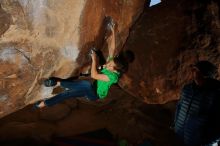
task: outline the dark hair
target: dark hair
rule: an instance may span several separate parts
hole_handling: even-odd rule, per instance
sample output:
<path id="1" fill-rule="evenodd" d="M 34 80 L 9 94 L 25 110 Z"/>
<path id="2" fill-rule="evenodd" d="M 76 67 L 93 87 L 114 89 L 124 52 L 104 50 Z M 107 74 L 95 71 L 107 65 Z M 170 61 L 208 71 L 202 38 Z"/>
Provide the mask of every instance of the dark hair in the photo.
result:
<path id="1" fill-rule="evenodd" d="M 122 57 L 127 61 L 125 62 L 132 63 L 133 62 L 135 58 L 134 53 L 130 50 L 126 50 L 126 51 L 122 53 Z"/>
<path id="2" fill-rule="evenodd" d="M 135 58 L 134 55 L 134 53 L 132 51 L 128 50 L 124 51 L 123 53 L 123 51 L 119 53 L 120 54 L 113 59 L 113 60 L 116 65 L 115 69 L 121 73 L 124 73 L 128 71 L 128 69 L 129 63 L 133 62 Z"/>
<path id="3" fill-rule="evenodd" d="M 126 69 L 126 67 L 127 65 L 125 61 L 118 57 L 115 57 L 113 60 L 116 66 L 114 67 L 115 69 L 116 70 L 121 73 L 124 73 Z"/>
<path id="4" fill-rule="evenodd" d="M 194 66 L 199 69 L 199 70 L 203 75 L 203 76 L 207 77 L 212 78 L 214 77 L 217 71 L 217 67 L 212 63 L 208 61 L 204 60 L 202 61 L 198 61 Z"/>

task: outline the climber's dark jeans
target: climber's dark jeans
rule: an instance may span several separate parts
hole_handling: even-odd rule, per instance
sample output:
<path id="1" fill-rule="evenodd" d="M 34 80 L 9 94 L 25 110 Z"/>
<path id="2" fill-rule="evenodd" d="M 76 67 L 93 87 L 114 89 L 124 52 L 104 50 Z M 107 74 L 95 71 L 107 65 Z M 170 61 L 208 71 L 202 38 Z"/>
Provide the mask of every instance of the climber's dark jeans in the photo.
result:
<path id="1" fill-rule="evenodd" d="M 61 81 L 61 87 L 65 89 L 65 91 L 51 98 L 44 101 L 46 106 L 52 106 L 56 104 L 61 102 L 66 99 L 80 97 L 85 97 L 89 99 L 90 100 L 94 100 L 98 99 L 96 92 L 91 82 L 90 82 L 86 80 L 79 80 L 75 81 Z"/>

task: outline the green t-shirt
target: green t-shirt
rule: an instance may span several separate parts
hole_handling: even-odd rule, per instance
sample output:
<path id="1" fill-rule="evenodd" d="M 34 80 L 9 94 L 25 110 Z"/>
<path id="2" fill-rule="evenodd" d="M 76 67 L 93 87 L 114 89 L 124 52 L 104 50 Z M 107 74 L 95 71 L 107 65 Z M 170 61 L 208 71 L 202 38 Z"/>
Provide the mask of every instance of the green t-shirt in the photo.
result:
<path id="1" fill-rule="evenodd" d="M 101 73 L 107 75 L 109 79 L 109 81 L 105 81 L 97 80 L 97 95 L 98 95 L 100 99 L 104 99 L 107 95 L 110 88 L 112 84 L 117 83 L 119 78 L 119 73 L 117 72 L 112 72 L 105 68 L 101 70 Z"/>

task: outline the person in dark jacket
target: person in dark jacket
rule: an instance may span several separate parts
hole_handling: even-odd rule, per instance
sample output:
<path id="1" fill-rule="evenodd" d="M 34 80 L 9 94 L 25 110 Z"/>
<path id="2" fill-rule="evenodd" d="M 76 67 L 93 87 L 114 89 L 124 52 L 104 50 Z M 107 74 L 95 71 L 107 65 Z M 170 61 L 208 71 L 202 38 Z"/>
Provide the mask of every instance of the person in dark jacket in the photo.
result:
<path id="1" fill-rule="evenodd" d="M 213 79 L 217 71 L 217 67 L 213 64 L 208 61 L 200 61 L 191 66 L 193 81 L 190 83 L 185 85 L 182 90 L 180 94 L 180 99 L 177 105 L 174 124 L 174 130 L 178 137 L 183 141 L 186 146 L 218 146 L 218 142 L 220 137 L 220 81 Z"/>

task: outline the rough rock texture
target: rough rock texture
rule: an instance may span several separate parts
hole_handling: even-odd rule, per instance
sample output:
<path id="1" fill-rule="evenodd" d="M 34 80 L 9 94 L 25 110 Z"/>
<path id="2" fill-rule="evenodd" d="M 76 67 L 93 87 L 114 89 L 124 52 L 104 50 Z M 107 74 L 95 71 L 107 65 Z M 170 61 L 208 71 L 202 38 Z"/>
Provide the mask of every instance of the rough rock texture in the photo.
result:
<path id="1" fill-rule="evenodd" d="M 125 46 L 125 49 L 129 49 L 135 51 L 136 59 L 130 67 L 129 71 L 125 77 L 121 81 L 120 85 L 127 91 L 134 96 L 150 104 L 159 103 L 161 104 L 170 101 L 178 99 L 180 89 L 184 84 L 190 80 L 189 65 L 194 63 L 199 60 L 208 60 L 219 66 L 220 61 L 219 38 L 220 33 L 219 20 L 219 3 L 212 1 L 188 1 L 182 0 L 178 1 L 168 0 L 156 6 L 145 10 L 139 21 L 136 24 L 131 30 L 129 37 Z"/>
<path id="2" fill-rule="evenodd" d="M 160 4 L 150 8 L 146 7 L 140 18 L 130 29 L 129 36 L 123 48 L 133 50 L 136 57 L 135 61 L 131 65 L 129 71 L 123 77 L 120 82 L 120 86 L 123 90 L 114 85 L 107 100 L 102 103 L 85 103 L 85 101 L 72 100 L 68 100 L 51 108 L 46 108 L 42 110 L 33 111 L 30 106 L 5 117 L 0 120 L 0 143 L 8 144 L 12 141 L 28 143 L 28 140 L 49 144 L 54 137 L 72 137 L 78 134 L 102 128 L 106 128 L 113 134 L 115 139 L 126 139 L 135 146 L 144 140 L 148 140 L 155 146 L 180 146 L 169 127 L 173 119 L 173 112 L 175 109 L 175 102 L 167 102 L 178 99 L 179 91 L 182 85 L 190 79 L 190 75 L 188 71 L 188 66 L 200 59 L 207 59 L 219 66 L 220 61 L 219 52 L 220 54 L 219 29 L 220 4 L 219 1 L 197 0 L 190 1 L 186 0 L 165 0 Z M 40 87 L 35 87 L 34 79 L 51 75 L 67 76 L 73 72 L 68 72 L 64 67 L 63 72 L 52 71 L 56 66 L 57 62 L 62 62 L 62 57 L 56 62 L 45 62 L 41 73 L 37 72 L 41 65 L 39 60 L 47 59 L 53 61 L 53 57 L 59 56 L 60 52 L 53 52 L 42 58 L 30 59 L 28 49 L 25 52 L 19 48 L 15 49 L 17 45 L 21 47 L 20 40 L 4 52 L 2 48 L 3 54 L 7 55 L 9 50 L 13 51 L 14 57 L 9 57 L 10 61 L 2 55 L 1 68 L 2 85 L 6 86 L 6 89 L 1 89 L 1 109 L 12 112 L 12 108 L 24 106 L 23 94 L 13 99 L 6 96 L 9 91 L 13 91 L 11 94 L 25 93 L 29 88 L 28 84 L 33 84 L 33 89 L 30 95 L 35 95 L 39 91 Z M 138 16 L 125 12 L 122 18 L 121 10 L 118 10 L 119 5 L 119 1 L 115 2 L 99 1 L 97 5 L 89 0 L 84 3 L 84 11 L 87 16 L 81 15 L 81 25 L 76 26 L 84 26 L 86 31 L 78 38 L 78 46 L 81 52 L 77 61 L 80 68 L 89 62 L 85 56 L 90 46 L 96 46 L 102 48 L 104 52 L 105 46 L 103 42 L 103 33 L 101 27 L 105 13 L 99 14 L 103 11 L 99 4 L 106 7 L 106 12 L 115 17 L 119 23 L 117 36 L 118 48 L 122 47 L 129 30 L 122 27 L 128 28 L 133 23 L 128 23 L 126 19 L 133 22 Z M 0 23 L 2 30 L 1 42 L 4 37 L 10 29 L 8 25 L 13 24 L 14 18 L 21 13 L 12 13 L 12 7 L 17 7 L 18 4 L 4 3 L 0 11 L 3 15 L 0 18 L 7 20 L 4 25 Z M 28 62 L 26 68 L 19 70 L 18 61 Z M 18 25 L 27 18 L 26 14 L 24 17 L 20 17 Z M 41 49 L 53 51 L 53 47 L 42 47 Z M 6 47 L 11 45 L 11 43 L 1 43 L 1 46 Z M 123 7 L 129 6 L 129 1 L 124 1 Z M 39 40 L 42 36 L 32 42 L 38 41 L 35 45 L 41 45 Z M 24 46 L 31 46 L 29 42 L 23 41 Z M 14 82 L 20 86 L 17 89 L 12 86 Z M 8 104 L 10 99 L 12 106 L 2 106 L 4 104 Z M 92 15 L 92 10 L 97 11 L 96 16 Z M 74 69 L 73 75 L 78 73 L 78 69 Z M 24 35 L 24 32 L 20 32 L 19 35 Z M 114 7 L 107 7 L 110 5 L 114 5 Z M 52 14 L 60 13 L 55 11 Z M 150 104 L 143 103 L 142 100 Z M 125 16 L 130 18 L 123 19 Z M 29 82 L 25 79 L 30 78 Z M 38 64 L 39 68 L 35 68 Z M 38 96 L 33 96 L 33 99 Z"/>
<path id="3" fill-rule="evenodd" d="M 1 119 L 0 124 L 0 141 L 3 146 L 7 146 L 10 144 L 14 146 L 17 143 L 21 143 L 24 145 L 38 145 L 38 143 L 45 144 L 53 143 L 58 137 L 73 137 L 76 135 L 95 130 L 105 128 L 112 133 L 115 142 L 121 139 L 126 139 L 131 144 L 135 146 L 141 143 L 142 141 L 147 140 L 155 146 L 181 146 L 180 144 L 176 144 L 174 133 L 169 128 L 171 121 L 172 114 L 171 110 L 176 105 L 172 103 L 161 105 L 150 105 L 144 104 L 138 101 L 119 88 L 115 86 L 110 94 L 111 98 L 108 102 L 102 103 L 95 103 L 78 100 L 69 100 L 50 108 L 45 108 L 41 110 L 37 110 L 33 111 L 31 106 L 28 106 L 21 110 Z"/>
<path id="4" fill-rule="evenodd" d="M 117 23 L 117 32 L 118 42 L 117 47 L 121 47 L 124 43 L 128 35 L 129 28 L 135 21 L 143 10 L 144 4 L 144 0 L 130 0 L 126 1 L 122 0 L 112 0 L 110 1 L 96 0 L 13 0 L 0 0 L 0 62 L 1 66 L 0 73 L 0 117 L 1 117 L 17 110 L 37 100 L 51 96 L 52 88 L 45 88 L 40 84 L 39 80 L 50 76 L 54 76 L 62 78 L 67 78 L 73 75 L 78 75 L 80 70 L 86 63 L 90 63 L 91 61 L 87 54 L 90 47 L 94 46 L 102 48 L 105 26 L 102 26 L 105 16 L 111 16 Z"/>
<path id="5" fill-rule="evenodd" d="M 197 2 L 192 3 L 192 8 L 188 9 L 187 13 L 190 17 L 191 19 L 191 25 L 189 25 L 186 29 L 186 35 L 183 41 L 185 41 L 184 42 L 180 51 L 180 54 L 178 59 L 179 65 L 178 69 L 177 70 L 178 75 L 177 78 L 178 84 L 183 84 L 187 79 L 187 68 L 190 64 L 194 63 L 199 60 L 208 60 L 215 64 L 218 68 L 218 73 L 216 74 L 216 78 L 220 80 L 220 24 L 220 5 L 219 1 L 209 1 L 205 0 L 199 3 Z"/>

